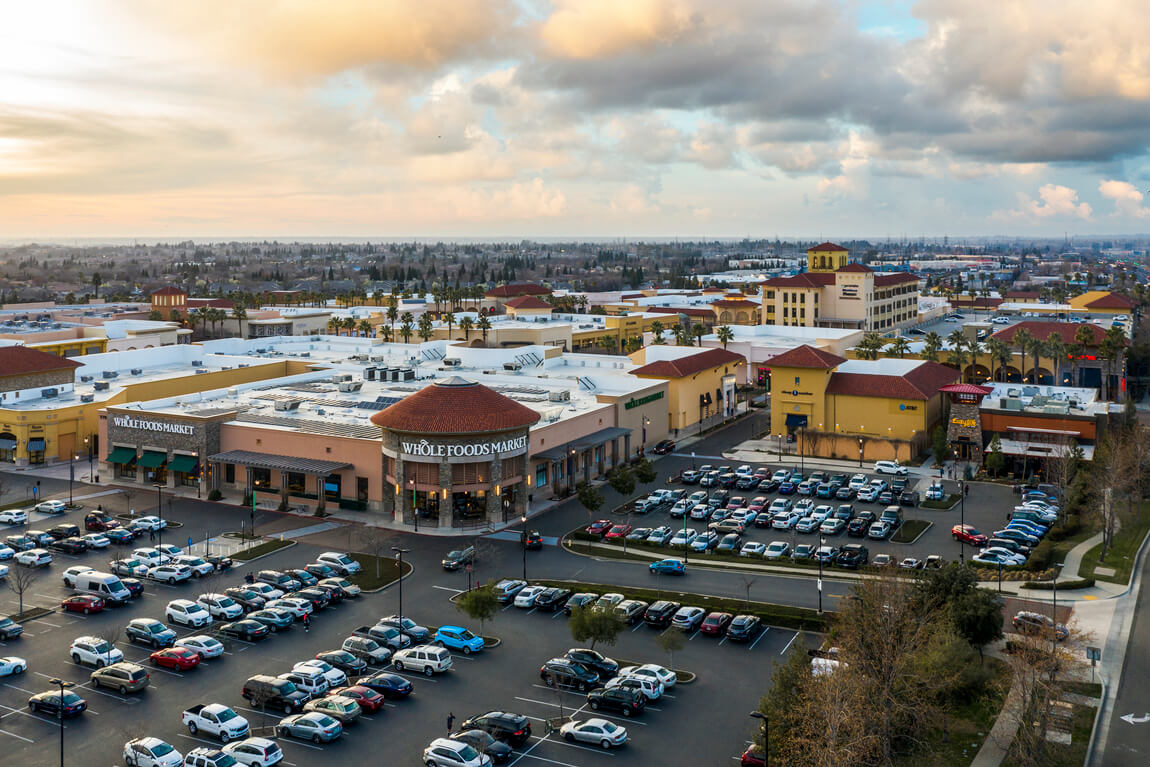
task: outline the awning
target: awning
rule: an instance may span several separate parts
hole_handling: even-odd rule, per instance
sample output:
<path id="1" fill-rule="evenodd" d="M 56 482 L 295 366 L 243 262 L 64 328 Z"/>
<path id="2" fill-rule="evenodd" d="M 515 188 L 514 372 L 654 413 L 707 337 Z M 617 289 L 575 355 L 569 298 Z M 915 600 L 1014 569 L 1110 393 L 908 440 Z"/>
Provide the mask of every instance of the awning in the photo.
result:
<path id="1" fill-rule="evenodd" d="M 566 446 L 558 446 L 536 453 L 531 457 L 535 459 L 542 459 L 554 462 L 557 462 L 563 460 L 566 453 Z"/>
<path id="2" fill-rule="evenodd" d="M 807 415 L 799 414 L 795 414 L 787 414 L 785 424 L 788 427 L 806 427 L 808 419 Z"/>
<path id="3" fill-rule="evenodd" d="M 136 449 L 129 447 L 116 447 L 106 458 L 107 462 L 114 464 L 128 464 L 133 462 L 136 458 Z"/>
<path id="4" fill-rule="evenodd" d="M 164 464 L 167 459 L 166 453 L 154 451 L 145 451 L 142 457 L 139 458 L 137 465 L 142 468 L 157 468 Z"/>
<path id="5" fill-rule="evenodd" d="M 198 460 L 196 456 L 180 455 L 175 455 L 168 465 L 169 471 L 184 473 L 193 473 L 198 466 Z"/>
<path id="6" fill-rule="evenodd" d="M 12 450 L 16 448 L 17 444 L 17 440 L 13 438 L 0 438 L 0 449 Z"/>
<path id="7" fill-rule="evenodd" d="M 32 438 L 28 440 L 28 450 L 31 452 L 44 452 L 46 448 L 45 438 Z"/>
<path id="8" fill-rule="evenodd" d="M 584 437 L 580 438 L 572 443 L 574 447 L 582 449 L 599 446 L 619 437 L 631 434 L 632 430 L 620 427 L 610 427 L 595 432 Z"/>
<path id="9" fill-rule="evenodd" d="M 215 463 L 230 463 L 254 468 L 311 474 L 326 475 L 353 466 L 348 462 L 328 461 L 301 457 L 277 455 L 241 450 L 234 450 L 209 456 L 208 460 Z"/>

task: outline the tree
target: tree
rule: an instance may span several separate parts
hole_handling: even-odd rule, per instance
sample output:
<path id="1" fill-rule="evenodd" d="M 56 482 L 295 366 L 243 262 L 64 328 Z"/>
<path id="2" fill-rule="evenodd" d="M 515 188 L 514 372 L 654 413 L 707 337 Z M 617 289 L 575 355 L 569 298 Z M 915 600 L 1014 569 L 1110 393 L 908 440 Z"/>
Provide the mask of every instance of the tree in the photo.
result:
<path id="1" fill-rule="evenodd" d="M 677 346 L 684 346 L 689 345 L 690 339 L 690 331 L 681 324 L 677 324 L 672 330 L 672 334 L 675 340 Z"/>
<path id="2" fill-rule="evenodd" d="M 657 320 L 651 323 L 650 330 L 653 337 L 653 343 L 657 345 L 661 345 L 665 344 L 665 340 L 663 336 L 665 329 L 663 323 Z"/>
<path id="3" fill-rule="evenodd" d="M 624 627 L 624 623 L 609 611 L 598 610 L 591 606 L 574 608 L 568 623 L 572 637 L 576 642 L 583 643 L 590 642 L 590 649 L 594 649 L 597 643 L 601 642 L 609 646 L 614 646 L 620 633 Z"/>
<path id="4" fill-rule="evenodd" d="M 577 486 L 576 491 L 577 497 L 580 503 L 587 511 L 590 519 L 594 516 L 603 505 L 605 501 L 600 491 L 592 485 L 586 482 L 580 482 Z"/>
<path id="5" fill-rule="evenodd" d="M 364 337 L 371 337 L 373 334 L 373 327 L 370 321 L 366 319 L 363 319 L 358 322 L 357 328 L 357 332 Z"/>
<path id="6" fill-rule="evenodd" d="M 990 338 L 986 343 L 986 351 L 989 357 L 990 365 L 991 381 L 999 380 L 995 373 L 996 366 L 1000 369 L 1010 364 L 1013 354 L 1010 348 L 1002 341 L 996 338 Z"/>
<path id="7" fill-rule="evenodd" d="M 614 467 L 607 475 L 607 480 L 612 489 L 625 498 L 634 492 L 636 487 L 636 478 L 634 473 L 630 467 L 625 464 Z"/>
<path id="8" fill-rule="evenodd" d="M 459 322 L 459 326 L 465 335 L 465 342 L 469 342 L 469 335 L 474 327 L 474 322 L 470 316 L 464 316 Z"/>
<path id="9" fill-rule="evenodd" d="M 599 346 L 606 351 L 611 352 L 615 349 L 617 340 L 616 336 L 605 334 L 598 339 Z"/>
<path id="10" fill-rule="evenodd" d="M 667 668 L 674 672 L 674 653 L 682 649 L 685 645 L 685 639 L 682 631 L 676 630 L 663 631 L 655 637 L 655 642 L 660 649 L 668 655 L 669 660 Z"/>
<path id="11" fill-rule="evenodd" d="M 942 465 L 947 454 L 948 443 L 946 431 L 941 426 L 937 426 L 932 434 L 932 451 L 934 455 L 936 465 Z"/>
<path id="12" fill-rule="evenodd" d="M 1062 385 L 1058 369 L 1059 363 L 1065 360 L 1066 352 L 1066 346 L 1059 334 L 1052 332 L 1048 336 L 1044 343 L 1046 353 L 1051 358 L 1052 366 L 1052 385 L 1057 386 Z"/>
<path id="13" fill-rule="evenodd" d="M 1024 327 L 1017 329 L 1012 339 L 1013 345 L 1018 348 L 1021 353 L 1021 362 L 1020 373 L 1022 382 L 1026 382 L 1026 356 L 1030 348 L 1033 337 L 1031 333 Z"/>
<path id="14" fill-rule="evenodd" d="M 700 323 L 695 323 L 691 329 L 691 334 L 696 340 L 696 345 L 701 347 L 702 338 L 706 332 L 704 325 Z"/>
<path id="15" fill-rule="evenodd" d="M 392 329 L 389 325 L 381 325 L 380 328 L 380 335 L 384 343 L 389 343 L 393 340 Z"/>
<path id="16" fill-rule="evenodd" d="M 247 318 L 247 312 L 245 307 L 241 304 L 237 303 L 232 310 L 232 317 L 237 320 L 238 326 L 238 334 L 240 338 L 244 338 L 243 327 L 243 323 Z"/>
<path id="17" fill-rule="evenodd" d="M 993 592 L 974 588 L 955 599 L 951 606 L 951 618 L 957 633 L 978 651 L 981 664 L 984 646 L 1003 637 L 1002 603 Z"/>
<path id="18" fill-rule="evenodd" d="M 938 333 L 931 331 L 926 334 L 923 339 L 924 346 L 921 355 L 924 360 L 938 362 L 938 355 L 943 343 L 942 337 Z"/>
<path id="19" fill-rule="evenodd" d="M 447 328 L 447 332 L 448 340 L 451 340 L 452 327 L 455 323 L 455 314 L 449 311 L 443 315 L 442 320 Z"/>
<path id="20" fill-rule="evenodd" d="M 990 451 L 987 455 L 985 464 L 987 469 L 997 478 L 1005 466 L 1005 460 L 999 435 L 995 433 L 989 445 Z"/>
<path id="21" fill-rule="evenodd" d="M 637 462 L 634 467 L 634 474 L 637 481 L 643 484 L 649 484 L 653 482 L 657 479 L 657 472 L 649 460 L 644 457 Z"/>
<path id="22" fill-rule="evenodd" d="M 11 571 L 6 579 L 8 587 L 18 598 L 19 602 L 19 613 L 24 613 L 23 604 L 24 594 L 30 590 L 35 584 L 37 580 L 37 571 L 31 567 L 15 566 Z"/>
<path id="23" fill-rule="evenodd" d="M 1039 370 L 1042 356 L 1047 353 L 1045 342 L 1041 339 L 1035 336 L 1031 336 L 1028 342 L 1028 348 L 1033 358 L 1034 366 L 1032 370 L 1031 383 L 1039 384 Z"/>
<path id="24" fill-rule="evenodd" d="M 727 349 L 728 344 L 734 337 L 733 331 L 729 326 L 723 325 L 716 329 L 716 334 L 717 338 L 722 344 L 724 349 Z"/>
<path id="25" fill-rule="evenodd" d="M 99 290 L 103 283 L 103 279 L 101 273 L 97 271 L 92 273 L 91 282 L 94 288 L 95 298 L 99 300 Z"/>
<path id="26" fill-rule="evenodd" d="M 433 323 L 429 314 L 425 312 L 420 316 L 418 323 L 418 335 L 426 343 L 434 333 L 434 328 Z"/>
<path id="27" fill-rule="evenodd" d="M 413 314 L 409 312 L 404 312 L 401 318 L 400 333 L 405 344 L 409 343 L 414 329 L 414 319 Z"/>
<path id="28" fill-rule="evenodd" d="M 394 294 L 388 297 L 388 306 L 386 311 L 386 315 L 391 327 L 393 336 L 395 331 L 395 323 L 399 316 L 398 307 L 398 299 Z"/>
<path id="29" fill-rule="evenodd" d="M 153 321 L 162 321 L 163 317 L 162 313 L 158 310 L 153 310 L 149 312 L 148 320 Z"/>
<path id="30" fill-rule="evenodd" d="M 499 603 L 494 590 L 494 581 L 485 585 L 460 594 L 455 598 L 455 607 L 472 619 L 480 621 L 480 629 L 482 634 L 486 621 L 493 618 L 499 608 Z"/>
<path id="31" fill-rule="evenodd" d="M 885 344 L 881 335 L 875 332 L 867 332 L 859 343 L 856 348 L 856 354 L 860 359 L 869 360 L 874 360 L 878 358 L 879 352 Z"/>
<path id="32" fill-rule="evenodd" d="M 489 318 L 485 315 L 479 317 L 476 327 L 480 332 L 484 344 L 486 347 L 489 332 L 492 326 Z"/>
<path id="33" fill-rule="evenodd" d="M 899 336 L 890 343 L 886 348 L 886 353 L 888 356 L 897 355 L 901 360 L 910 350 L 910 345 L 906 338 Z"/>
<path id="34" fill-rule="evenodd" d="M 624 343 L 625 353 L 629 354 L 641 349 L 643 344 L 641 338 L 637 336 L 633 336 L 626 339 Z"/>

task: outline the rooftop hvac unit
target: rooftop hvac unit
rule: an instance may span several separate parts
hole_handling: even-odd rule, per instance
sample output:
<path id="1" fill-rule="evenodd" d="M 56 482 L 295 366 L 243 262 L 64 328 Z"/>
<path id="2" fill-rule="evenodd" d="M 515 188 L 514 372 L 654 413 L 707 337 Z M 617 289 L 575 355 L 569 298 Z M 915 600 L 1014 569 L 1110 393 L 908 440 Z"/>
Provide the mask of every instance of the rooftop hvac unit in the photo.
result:
<path id="1" fill-rule="evenodd" d="M 445 358 L 443 361 L 443 365 L 450 367 L 461 367 L 461 359 L 457 358 Z"/>
<path id="2" fill-rule="evenodd" d="M 326 411 L 322 408 L 315 408 L 315 413 L 322 416 L 326 414 Z"/>
<path id="3" fill-rule="evenodd" d="M 363 383 L 362 381 L 343 381 L 338 384 L 338 390 L 341 392 L 357 392 L 361 390 Z"/>
<path id="4" fill-rule="evenodd" d="M 228 396 L 232 396 L 233 397 L 238 396 L 239 390 L 233 387 L 228 389 L 227 392 Z"/>
<path id="5" fill-rule="evenodd" d="M 365 368 L 363 372 L 363 380 L 368 381 L 376 381 L 376 376 L 377 368 L 373 366 Z"/>
<path id="6" fill-rule="evenodd" d="M 139 368 L 134 368 L 129 372 L 134 376 L 138 376 L 142 375 L 143 370 Z"/>
<path id="7" fill-rule="evenodd" d="M 400 371 L 401 376 L 399 380 L 408 381 L 415 380 L 415 369 L 405 369 Z"/>
<path id="8" fill-rule="evenodd" d="M 109 389 L 109 382 L 105 380 L 94 381 L 94 391 L 105 391 Z"/>
<path id="9" fill-rule="evenodd" d="M 231 370 L 232 368 L 232 366 L 223 366 L 222 365 L 221 370 Z"/>
<path id="10" fill-rule="evenodd" d="M 94 394 L 85 394 L 80 396 L 80 401 L 84 403 L 90 403 L 94 401 Z"/>
<path id="11" fill-rule="evenodd" d="M 80 378 L 81 382 L 86 382 L 84 383 L 90 382 L 95 378 L 91 375 L 82 375 Z"/>
<path id="12" fill-rule="evenodd" d="M 505 362 L 503 365 L 504 370 L 511 371 L 517 371 L 522 369 L 522 364 L 518 362 Z"/>
<path id="13" fill-rule="evenodd" d="M 101 376 L 105 379 L 113 379 L 118 377 L 118 371 L 103 371 Z"/>
<path id="14" fill-rule="evenodd" d="M 209 372 L 209 370 L 205 368 L 198 368 L 196 369 L 195 370 L 195 374 L 205 374 Z"/>
<path id="15" fill-rule="evenodd" d="M 249 364 L 247 363 L 239 363 L 238 366 L 240 368 L 245 368 L 249 366 Z"/>
<path id="16" fill-rule="evenodd" d="M 275 411 L 293 411 L 298 410 L 300 404 L 300 400 L 277 400 L 274 404 Z"/>
<path id="17" fill-rule="evenodd" d="M 194 360 L 190 362 L 193 367 L 199 367 L 203 365 L 203 364 L 202 360 Z"/>
<path id="18" fill-rule="evenodd" d="M 255 350 L 257 354 L 262 354 L 267 352 L 267 348 L 259 348 Z"/>
<path id="19" fill-rule="evenodd" d="M 53 398 L 59 396 L 59 389 L 54 387 L 52 388 L 41 389 L 41 396 L 44 398 Z"/>
<path id="20" fill-rule="evenodd" d="M 302 358 L 310 358 L 310 352 L 303 352 L 298 355 Z"/>
<path id="21" fill-rule="evenodd" d="M 570 391 L 566 390 L 554 390 L 549 393 L 549 401 L 556 402 L 565 402 L 570 401 Z"/>

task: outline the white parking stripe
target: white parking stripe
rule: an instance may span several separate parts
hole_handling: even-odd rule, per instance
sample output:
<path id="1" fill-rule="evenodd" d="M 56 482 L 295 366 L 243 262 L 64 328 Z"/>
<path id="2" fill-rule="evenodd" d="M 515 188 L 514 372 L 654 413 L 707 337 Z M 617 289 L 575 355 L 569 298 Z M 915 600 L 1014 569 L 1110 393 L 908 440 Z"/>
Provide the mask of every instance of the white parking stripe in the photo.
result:
<path id="1" fill-rule="evenodd" d="M 20 735 L 10 732 L 6 730 L 0 729 L 0 733 L 2 733 L 29 743 L 34 743 L 35 741 Z"/>
<path id="2" fill-rule="evenodd" d="M 578 744 L 557 739 L 548 741 L 555 745 L 560 745 L 566 747 L 584 750 L 601 755 L 615 757 L 615 753 Z M 542 740 L 546 739 L 546 736 L 542 737 L 538 736 L 531 736 L 532 739 Z"/>
<path id="3" fill-rule="evenodd" d="M 749 646 L 748 650 L 753 650 L 758 643 L 769 631 L 771 627 L 764 627 L 763 629 L 753 643 Z"/>
<path id="4" fill-rule="evenodd" d="M 797 631 L 795 634 L 779 654 L 782 655 L 786 653 L 786 652 L 797 637 L 798 633 Z"/>

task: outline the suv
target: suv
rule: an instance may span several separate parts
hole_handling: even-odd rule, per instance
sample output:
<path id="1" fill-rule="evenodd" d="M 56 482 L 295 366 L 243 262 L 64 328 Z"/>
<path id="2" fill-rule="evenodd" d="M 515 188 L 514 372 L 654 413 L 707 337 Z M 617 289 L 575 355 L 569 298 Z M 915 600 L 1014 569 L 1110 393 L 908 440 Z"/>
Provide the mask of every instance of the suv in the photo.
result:
<path id="1" fill-rule="evenodd" d="M 397 671 L 401 671 L 406 668 L 415 671 L 420 671 L 430 678 L 435 672 L 445 672 L 451 669 L 453 665 L 451 654 L 447 649 L 433 645 L 420 645 L 400 650 L 393 655 L 392 664 Z"/>
<path id="2" fill-rule="evenodd" d="M 287 593 L 295 591 L 302 586 L 299 581 L 284 573 L 273 570 L 262 570 L 255 577 L 256 581 L 269 584 L 275 588 Z"/>
<path id="3" fill-rule="evenodd" d="M 237 760 L 229 754 L 217 749 L 204 747 L 196 747 L 186 754 L 183 761 L 183 767 L 233 767 L 237 764 Z"/>
<path id="4" fill-rule="evenodd" d="M 115 663 L 119 663 L 124 660 L 123 652 L 107 641 L 98 637 L 88 636 L 80 636 L 75 639 L 69 649 L 69 655 L 74 663 L 92 665 L 98 668 Z"/>
<path id="5" fill-rule="evenodd" d="M 860 544 L 846 544 L 840 549 L 835 562 L 839 567 L 855 569 L 867 565 L 869 558 L 869 552 L 867 548 Z"/>
<path id="6" fill-rule="evenodd" d="M 619 665 L 616 661 L 593 650 L 582 648 L 571 648 L 565 654 L 566 658 L 594 671 L 604 680 L 614 676 L 618 673 Z"/>
<path id="7" fill-rule="evenodd" d="M 53 539 L 58 541 L 74 537 L 80 537 L 82 533 L 79 527 L 73 524 L 61 524 L 50 528 L 47 532 Z"/>
<path id="8" fill-rule="evenodd" d="M 897 461 L 879 460 L 874 465 L 874 472 L 880 474 L 902 475 L 904 476 L 908 474 L 908 470 L 906 466 L 901 466 Z"/>
<path id="9" fill-rule="evenodd" d="M 225 594 L 213 593 L 199 594 L 196 601 L 205 608 L 212 618 L 219 618 L 225 620 L 230 620 L 238 618 L 244 614 L 244 606 Z"/>
<path id="10" fill-rule="evenodd" d="M 442 567 L 446 570 L 457 570 L 466 565 L 473 563 L 475 558 L 475 551 L 474 546 L 467 546 L 467 547 L 450 551 L 442 560 Z"/>
<path id="11" fill-rule="evenodd" d="M 611 688 L 599 688 L 591 691 L 587 697 L 589 706 L 594 712 L 603 709 L 617 711 L 628 717 L 642 712 L 646 704 L 646 698 L 643 693 L 627 687 L 619 686 Z"/>
<path id="12" fill-rule="evenodd" d="M 286 715 L 300 711 L 311 696 L 296 686 L 291 680 L 265 675 L 256 675 L 248 679 L 243 685 L 241 696 L 251 704 L 257 706 L 282 710 Z"/>
<path id="13" fill-rule="evenodd" d="M 500 711 L 491 711 L 468 719 L 459 726 L 460 730 L 478 729 L 487 732 L 494 737 L 507 743 L 513 747 L 522 746 L 531 736 L 531 725 L 527 717 L 519 714 Z"/>
<path id="14" fill-rule="evenodd" d="M 470 744 L 457 740 L 446 738 L 435 738 L 423 751 L 423 762 L 430 767 L 487 767 L 493 763 L 492 757 L 480 752 Z"/>
<path id="15" fill-rule="evenodd" d="M 176 599 L 168 603 L 165 613 L 167 620 L 186 627 L 197 627 L 209 625 L 213 622 L 213 618 L 202 604 L 184 599 Z"/>
<path id="16" fill-rule="evenodd" d="M 589 691 L 599 683 L 599 674 L 581 664 L 565 658 L 554 658 L 544 663 L 540 670 L 540 677 L 547 686 L 557 686 L 574 688 L 581 692 Z"/>
<path id="17" fill-rule="evenodd" d="M 1069 632 L 1065 625 L 1059 623 L 1057 624 L 1046 614 L 1027 611 L 1021 611 L 1012 618 L 1012 625 L 1018 633 L 1044 634 L 1048 636 L 1052 632 L 1057 639 L 1062 640 L 1068 638 Z"/>
<path id="18" fill-rule="evenodd" d="M 103 687 L 118 690 L 121 695 L 142 690 L 147 687 L 150 681 L 150 674 L 145 668 L 134 663 L 126 662 L 119 662 L 114 664 L 98 668 L 90 674 L 90 681 L 94 690 Z"/>
<path id="19" fill-rule="evenodd" d="M 119 523 L 106 514 L 101 512 L 94 512 L 86 515 L 84 519 L 85 529 L 92 532 L 103 532 L 120 527 Z"/>
<path id="20" fill-rule="evenodd" d="M 652 604 L 645 612 L 643 618 L 647 625 L 657 628 L 665 628 L 670 626 L 674 615 L 681 607 L 680 603 L 664 600 L 660 600 Z"/>
<path id="21" fill-rule="evenodd" d="M 161 621 L 149 618 L 138 618 L 130 621 L 124 629 L 126 638 L 133 643 L 138 642 L 149 645 L 156 649 L 172 646 L 177 638 L 176 632 L 166 626 Z"/>
<path id="22" fill-rule="evenodd" d="M 510 579 L 505 579 L 497 583 L 495 587 L 495 593 L 499 602 L 505 604 L 511 603 L 517 593 L 527 585 L 525 581 Z"/>
<path id="23" fill-rule="evenodd" d="M 247 612 L 262 609 L 266 603 L 266 599 L 255 591 L 242 587 L 231 587 L 224 590 L 224 596 L 229 597 L 238 604 Z M 209 605 L 209 611 L 212 609 Z"/>

